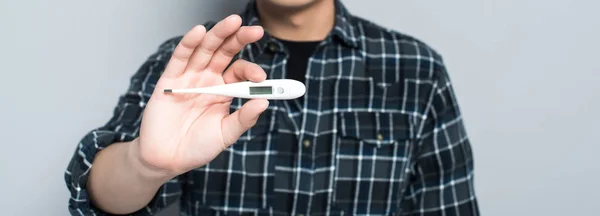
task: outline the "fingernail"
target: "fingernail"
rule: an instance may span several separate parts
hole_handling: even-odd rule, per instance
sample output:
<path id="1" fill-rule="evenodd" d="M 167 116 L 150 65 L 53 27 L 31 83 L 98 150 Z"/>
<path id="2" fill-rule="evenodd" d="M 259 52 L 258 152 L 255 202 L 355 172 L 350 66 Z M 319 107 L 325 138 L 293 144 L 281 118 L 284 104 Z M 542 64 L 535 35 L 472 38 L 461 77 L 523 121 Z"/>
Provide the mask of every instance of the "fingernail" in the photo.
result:
<path id="1" fill-rule="evenodd" d="M 233 14 L 228 17 L 226 18 L 232 20 L 234 19 L 237 19 L 239 16 L 237 14 Z"/>

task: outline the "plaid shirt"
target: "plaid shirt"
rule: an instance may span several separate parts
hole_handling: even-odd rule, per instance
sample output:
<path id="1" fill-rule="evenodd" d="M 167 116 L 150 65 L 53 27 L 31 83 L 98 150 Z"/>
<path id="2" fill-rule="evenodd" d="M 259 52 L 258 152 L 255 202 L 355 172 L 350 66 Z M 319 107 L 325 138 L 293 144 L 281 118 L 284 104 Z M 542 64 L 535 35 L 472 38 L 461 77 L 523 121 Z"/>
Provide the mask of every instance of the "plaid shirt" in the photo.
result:
<path id="1" fill-rule="evenodd" d="M 473 180 L 473 155 L 449 77 L 439 54 L 419 40 L 351 15 L 340 2 L 336 0 L 336 14 L 335 27 L 310 58 L 306 75 L 307 93 L 301 100 L 272 101 L 255 126 L 249 130 L 234 144 L 211 162 L 165 183 L 150 203 L 133 215 L 152 215 L 180 199 L 181 215 L 471 215 L 479 215 Z M 86 182 L 96 153 L 112 143 L 133 140 L 138 134 L 143 109 L 181 36 L 165 41 L 132 78 L 130 88 L 120 99 L 109 122 L 86 135 L 79 144 L 65 174 L 65 179 L 72 196 L 69 202 L 69 211 L 75 215 L 106 215 L 90 203 Z M 286 78 L 286 49 L 280 42 L 266 34 L 263 39 L 244 48 L 237 57 L 259 64 L 271 79 Z M 256 9 L 252 0 L 242 15 L 245 25 L 260 25 Z M 234 99 L 230 107 L 232 111 L 241 107 L 246 99 Z M 208 29 L 215 23 L 205 23 Z"/>

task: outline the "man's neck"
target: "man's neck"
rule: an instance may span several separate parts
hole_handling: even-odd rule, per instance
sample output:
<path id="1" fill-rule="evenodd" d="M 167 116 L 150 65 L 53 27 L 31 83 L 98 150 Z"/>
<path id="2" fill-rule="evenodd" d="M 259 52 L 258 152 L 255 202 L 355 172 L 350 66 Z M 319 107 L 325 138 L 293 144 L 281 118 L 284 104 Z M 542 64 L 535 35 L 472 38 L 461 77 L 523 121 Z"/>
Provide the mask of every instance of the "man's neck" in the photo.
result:
<path id="1" fill-rule="evenodd" d="M 261 24 L 270 35 L 280 39 L 292 41 L 319 41 L 324 39 L 334 26 L 335 18 L 335 7 L 334 0 L 320 0 L 301 8 L 284 8 L 276 6 L 265 1 L 257 1 L 258 12 L 261 20 Z"/>

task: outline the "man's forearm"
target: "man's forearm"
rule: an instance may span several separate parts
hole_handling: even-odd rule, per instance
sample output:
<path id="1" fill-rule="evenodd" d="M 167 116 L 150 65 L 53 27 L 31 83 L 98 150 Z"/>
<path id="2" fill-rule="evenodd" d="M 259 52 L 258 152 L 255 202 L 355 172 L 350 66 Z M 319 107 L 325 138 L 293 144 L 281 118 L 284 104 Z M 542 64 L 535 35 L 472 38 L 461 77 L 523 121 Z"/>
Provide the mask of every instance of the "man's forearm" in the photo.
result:
<path id="1" fill-rule="evenodd" d="M 154 196 L 162 184 L 172 177 L 155 172 L 147 167 L 141 162 L 137 153 L 138 142 L 137 139 L 130 142 L 117 143 L 113 144 L 99 152 L 93 162 L 87 186 L 90 192 L 90 197 L 95 206 L 107 212 L 114 214 L 124 214 L 131 213 L 140 209 L 147 205 Z"/>

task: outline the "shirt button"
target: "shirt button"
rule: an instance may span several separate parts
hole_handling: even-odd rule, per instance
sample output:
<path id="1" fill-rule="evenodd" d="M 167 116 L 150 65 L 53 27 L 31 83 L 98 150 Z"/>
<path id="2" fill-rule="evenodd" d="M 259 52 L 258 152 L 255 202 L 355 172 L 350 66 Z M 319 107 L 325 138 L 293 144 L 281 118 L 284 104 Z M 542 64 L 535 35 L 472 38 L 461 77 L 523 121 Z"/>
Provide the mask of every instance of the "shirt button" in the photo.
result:
<path id="1" fill-rule="evenodd" d="M 272 43 L 270 43 L 268 47 L 270 51 L 275 52 L 276 52 L 278 47 L 277 46 L 276 44 Z"/>
<path id="2" fill-rule="evenodd" d="M 304 147 L 309 148 L 311 146 L 311 142 L 308 140 L 304 140 L 303 143 Z"/>

